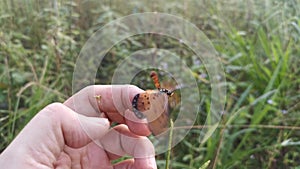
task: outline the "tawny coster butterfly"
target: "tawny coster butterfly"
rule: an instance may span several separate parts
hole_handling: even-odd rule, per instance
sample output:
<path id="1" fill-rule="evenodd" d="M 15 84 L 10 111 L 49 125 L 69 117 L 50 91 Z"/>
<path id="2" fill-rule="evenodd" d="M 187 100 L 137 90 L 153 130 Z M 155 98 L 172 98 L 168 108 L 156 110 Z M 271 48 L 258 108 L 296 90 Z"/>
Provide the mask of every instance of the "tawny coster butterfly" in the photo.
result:
<path id="1" fill-rule="evenodd" d="M 163 132 L 168 129 L 169 125 L 169 99 L 173 96 L 174 90 L 170 90 L 163 88 L 161 88 L 158 76 L 156 72 L 154 71 L 153 71 L 149 74 L 152 79 L 157 90 L 147 90 L 143 93 L 138 94 L 134 97 L 132 102 L 133 110 L 136 116 L 140 119 L 147 118 L 148 124 L 150 129 L 154 136 L 162 133 Z"/>

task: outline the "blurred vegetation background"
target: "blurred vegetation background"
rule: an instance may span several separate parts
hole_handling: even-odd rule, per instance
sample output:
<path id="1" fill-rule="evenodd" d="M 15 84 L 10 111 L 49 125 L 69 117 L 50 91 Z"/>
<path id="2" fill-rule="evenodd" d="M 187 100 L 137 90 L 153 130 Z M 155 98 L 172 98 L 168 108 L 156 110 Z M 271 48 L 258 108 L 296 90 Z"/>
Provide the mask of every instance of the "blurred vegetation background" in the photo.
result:
<path id="1" fill-rule="evenodd" d="M 193 23 L 209 37 L 217 51 L 226 73 L 227 87 L 227 100 L 221 124 L 210 139 L 204 144 L 199 143 L 199 130 L 197 124 L 202 124 L 200 115 L 195 126 L 182 142 L 172 149 L 171 160 L 171 168 L 187 168 L 196 169 L 208 163 L 208 168 L 300 168 L 300 59 L 300 0 L 249 0 L 245 1 L 233 0 L 147 1 L 135 1 L 107 0 L 103 1 L 91 0 L 25 0 L 1 0 L 0 5 L 0 145 L 1 152 L 6 147 L 32 117 L 47 104 L 58 101 L 62 102 L 72 94 L 72 75 L 76 59 L 81 49 L 90 36 L 97 30 L 114 19 L 134 13 L 147 12 L 162 12 L 176 15 Z M 97 82 L 101 84 L 109 84 L 117 62 L 135 50 L 152 47 L 157 47 L 171 50 L 186 59 L 197 80 L 203 99 L 200 114 L 204 114 L 209 111 L 210 99 L 210 90 L 209 77 L 205 76 L 204 67 L 193 59 L 191 52 L 175 39 L 157 37 L 157 35 L 140 35 L 131 38 L 115 46 L 108 53 L 103 62 L 103 72 L 99 72 Z M 165 154 L 157 156 L 157 163 L 161 169 L 165 164 Z"/>

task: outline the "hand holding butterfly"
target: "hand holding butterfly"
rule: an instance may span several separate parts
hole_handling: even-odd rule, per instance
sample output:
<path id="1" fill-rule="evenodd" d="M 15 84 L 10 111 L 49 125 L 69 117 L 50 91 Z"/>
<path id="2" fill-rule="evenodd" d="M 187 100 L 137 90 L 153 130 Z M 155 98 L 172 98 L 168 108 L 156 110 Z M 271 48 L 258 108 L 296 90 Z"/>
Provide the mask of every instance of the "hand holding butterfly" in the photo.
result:
<path id="1" fill-rule="evenodd" d="M 145 136 L 150 134 L 147 124 L 136 118 L 133 112 L 129 111 L 131 105 L 131 101 L 136 94 L 144 91 L 134 86 L 126 85 L 122 85 L 114 87 L 109 85 L 105 86 L 98 85 L 87 87 L 71 97 L 64 103 L 54 103 L 47 106 L 38 113 L 25 127 L 8 147 L 4 151 L 0 156 L 0 164 L 1 168 L 24 168 L 28 169 L 35 168 L 75 168 L 82 169 L 87 168 L 91 169 L 96 168 L 112 168 L 116 169 L 133 168 L 156 168 L 154 148 L 151 142 Z M 134 159 L 129 159 L 116 164 L 111 164 L 111 161 L 125 155 L 130 155 Z M 120 124 L 110 128 L 110 122 L 116 122 Z M 101 118 L 99 118 L 99 107 L 101 111 Z M 102 96 L 97 98 L 94 96 Z M 113 97 L 115 95 L 120 97 Z"/>

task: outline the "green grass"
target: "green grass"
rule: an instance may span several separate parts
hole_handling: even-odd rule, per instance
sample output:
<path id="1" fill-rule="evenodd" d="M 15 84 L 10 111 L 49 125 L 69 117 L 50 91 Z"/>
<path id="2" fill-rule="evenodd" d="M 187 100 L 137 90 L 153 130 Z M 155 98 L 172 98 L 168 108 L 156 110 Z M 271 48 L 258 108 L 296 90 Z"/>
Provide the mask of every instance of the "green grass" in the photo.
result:
<path id="1" fill-rule="evenodd" d="M 223 117 L 218 127 L 211 137 L 203 145 L 199 140 L 200 130 L 203 120 L 210 108 L 210 90 L 209 77 L 202 77 L 206 72 L 205 67 L 197 64 L 193 52 L 175 39 L 153 35 L 138 35 L 127 39 L 117 44 L 110 50 L 102 63 L 102 72 L 98 72 L 96 82 L 103 84 L 111 84 L 111 77 L 116 66 L 124 57 L 139 49 L 158 47 L 171 51 L 187 62 L 196 78 L 201 92 L 201 108 L 194 127 L 182 142 L 174 147 L 170 154 L 170 168 L 189 168 L 193 169 L 204 168 L 295 168 L 300 167 L 300 130 L 300 77 L 300 0 L 267 0 L 261 1 L 257 0 L 241 1 L 236 0 L 220 1 L 216 0 L 208 1 L 173 1 L 169 0 L 162 2 L 135 1 L 125 2 L 118 0 L 100 2 L 94 0 L 80 1 L 59 0 L 45 1 L 30 0 L 26 1 L 16 0 L 2 0 L 0 4 L 0 142 L 0 151 L 5 148 L 32 117 L 47 104 L 57 101 L 62 102 L 72 94 L 72 75 L 77 57 L 84 44 L 93 33 L 102 26 L 117 18 L 138 12 L 146 12 L 153 11 L 170 13 L 182 17 L 196 25 L 210 38 L 219 55 L 226 74 L 227 99 Z M 133 82 L 141 88 L 154 88 L 146 74 Z M 166 153 L 156 157 L 160 169 L 166 165 Z"/>

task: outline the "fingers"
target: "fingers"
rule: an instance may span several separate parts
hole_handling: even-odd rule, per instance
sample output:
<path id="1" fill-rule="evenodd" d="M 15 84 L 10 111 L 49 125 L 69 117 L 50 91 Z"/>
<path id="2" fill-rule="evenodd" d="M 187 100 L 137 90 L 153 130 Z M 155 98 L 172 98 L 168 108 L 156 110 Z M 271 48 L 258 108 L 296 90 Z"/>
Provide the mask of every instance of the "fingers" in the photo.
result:
<path id="1" fill-rule="evenodd" d="M 113 168 L 111 163 L 106 153 L 101 146 L 100 146 L 94 142 L 91 142 L 86 146 L 80 149 L 76 149 L 65 146 L 64 150 L 69 156 L 72 162 L 71 166 L 67 168 L 71 168 L 94 169 L 111 169 Z"/>
<path id="2" fill-rule="evenodd" d="M 46 116 L 44 120 L 49 120 L 54 121 L 58 125 L 54 131 L 57 131 L 57 127 L 60 127 L 60 131 L 61 136 L 58 136 L 64 139 L 64 144 L 74 148 L 78 148 L 86 145 L 92 141 L 100 138 L 106 134 L 109 130 L 109 121 L 105 118 L 86 117 L 75 112 L 66 106 L 62 104 L 58 103 L 53 103 L 41 111 L 42 115 Z"/>
<path id="3" fill-rule="evenodd" d="M 109 131 L 105 136 L 101 138 L 100 142 L 103 148 L 107 153 L 114 154 L 110 156 L 112 161 L 114 158 L 126 155 L 131 155 L 134 159 L 134 161 L 126 161 L 122 163 L 118 164 L 117 164 L 115 168 L 124 168 L 124 166 L 131 166 L 134 168 L 156 168 L 155 159 L 155 153 L 153 145 L 147 137 L 139 136 L 135 135 L 131 132 L 129 130 L 126 125 L 118 125 Z"/>
<path id="4" fill-rule="evenodd" d="M 95 86 L 90 86 L 83 89 L 68 99 L 64 104 L 73 110 L 81 114 L 88 116 L 99 116 L 99 112 L 108 112 L 112 113 L 119 112 L 123 112 L 128 109 L 132 108 L 131 102 L 134 96 L 138 93 L 140 93 L 144 91 L 135 86 L 131 85 L 93 85 Z M 102 97 L 98 99 L 94 96 L 99 96 Z"/>
<path id="5" fill-rule="evenodd" d="M 147 120 L 145 119 L 139 119 L 135 116 L 133 112 L 129 110 L 126 110 L 124 114 L 125 120 L 125 122 L 131 131 L 135 131 L 133 132 L 138 135 L 147 136 L 151 134 L 150 129 L 149 131 Z"/>
<path id="6" fill-rule="evenodd" d="M 62 169 L 71 168 L 71 160 L 69 156 L 65 153 L 63 153 L 65 152 L 61 153 L 57 159 L 57 161 L 53 163 L 53 165 L 55 168 L 56 169 Z"/>
<path id="7" fill-rule="evenodd" d="M 132 100 L 137 93 L 143 92 L 144 91 L 135 86 L 131 85 L 93 85 L 95 86 L 90 86 L 83 89 L 68 99 L 64 104 L 76 112 L 90 117 L 99 117 L 101 112 L 105 112 L 107 118 L 114 122 L 127 124 L 132 132 L 136 134 L 146 136 L 151 133 L 147 126 L 146 120 L 141 120 L 135 117 L 133 112 L 132 112 L 127 109 L 132 109 Z M 100 96 L 97 99 L 96 96 Z"/>

